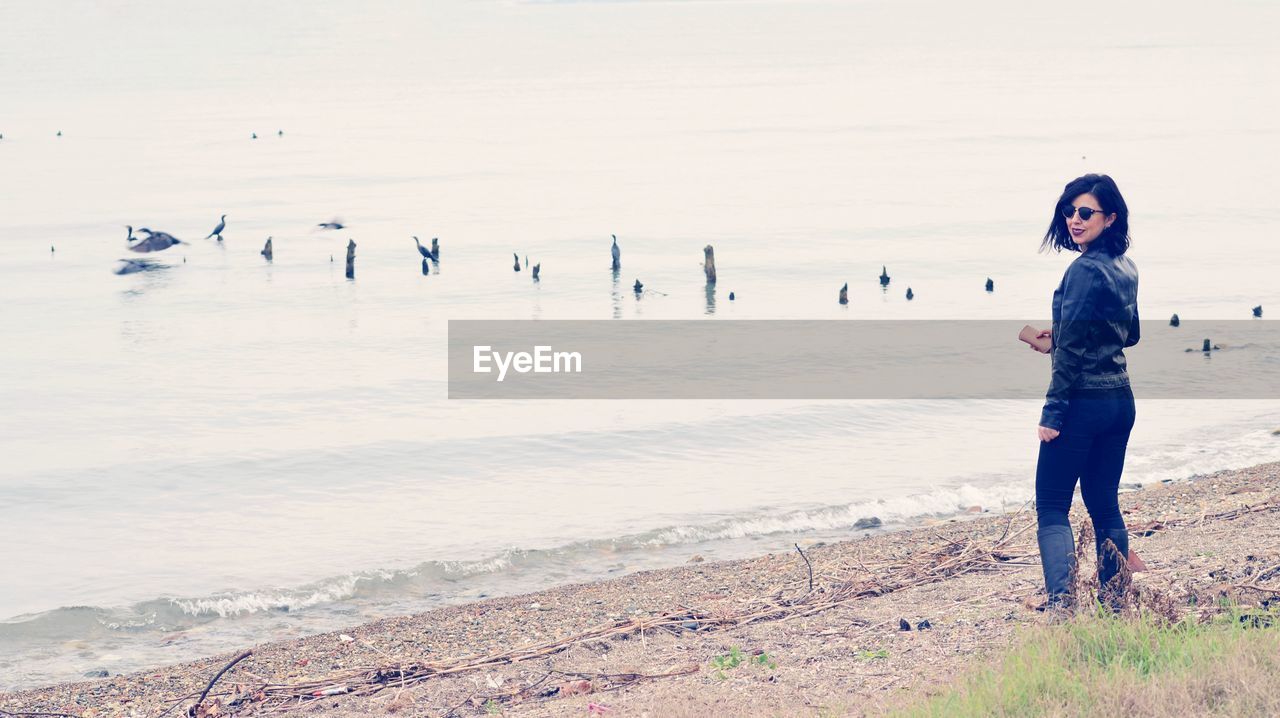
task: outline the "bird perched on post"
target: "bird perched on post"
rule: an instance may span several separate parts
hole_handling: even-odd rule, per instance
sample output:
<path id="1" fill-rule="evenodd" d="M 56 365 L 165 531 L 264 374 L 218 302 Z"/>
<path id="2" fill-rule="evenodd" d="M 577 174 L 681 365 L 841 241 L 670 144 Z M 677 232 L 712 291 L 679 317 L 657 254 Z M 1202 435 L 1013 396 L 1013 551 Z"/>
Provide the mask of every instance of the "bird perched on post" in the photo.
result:
<path id="1" fill-rule="evenodd" d="M 913 299 L 914 298 L 914 294 L 911 288 L 909 286 L 906 293 L 906 299 L 909 301 Z"/>
<path id="2" fill-rule="evenodd" d="M 269 236 L 267 239 L 261 254 L 268 261 L 273 261 L 273 250 L 272 237 Z"/>
<path id="3" fill-rule="evenodd" d="M 217 225 L 205 239 L 216 237 L 219 242 L 223 241 L 221 234 L 226 225 L 225 221 L 226 215 L 222 214 L 219 222 Z"/>
<path id="4" fill-rule="evenodd" d="M 890 282 L 890 278 L 887 272 L 887 268 L 882 265 L 882 272 L 879 277 L 879 281 L 881 286 L 888 286 Z"/>
<path id="5" fill-rule="evenodd" d="M 438 260 L 438 258 L 433 250 L 429 250 L 423 246 L 417 236 L 413 236 L 417 249 L 424 259 L 430 259 L 434 261 Z M 433 240 L 433 249 L 436 247 L 434 238 Z"/>
<path id="6" fill-rule="evenodd" d="M 620 270 L 620 249 L 617 243 L 616 235 L 611 235 L 613 239 L 613 243 L 611 248 L 612 264 L 611 268 L 614 272 Z"/>
<path id="7" fill-rule="evenodd" d="M 1261 304 L 1252 309 L 1252 313 L 1254 317 L 1262 317 L 1263 312 Z"/>
<path id="8" fill-rule="evenodd" d="M 985 285 L 986 292 L 993 292 L 994 288 L 994 283 L 991 278 L 987 278 Z"/>
<path id="9" fill-rule="evenodd" d="M 540 263 L 532 266 L 532 279 L 535 281 L 539 281 Z"/>
<path id="10" fill-rule="evenodd" d="M 839 304 L 844 305 L 848 305 L 848 299 L 847 294 L 848 288 L 847 281 L 840 290 L 838 300 Z"/>
<path id="11" fill-rule="evenodd" d="M 517 272 L 521 271 L 521 267 L 520 263 L 519 254 L 513 253 L 514 258 L 514 262 L 513 271 Z"/>

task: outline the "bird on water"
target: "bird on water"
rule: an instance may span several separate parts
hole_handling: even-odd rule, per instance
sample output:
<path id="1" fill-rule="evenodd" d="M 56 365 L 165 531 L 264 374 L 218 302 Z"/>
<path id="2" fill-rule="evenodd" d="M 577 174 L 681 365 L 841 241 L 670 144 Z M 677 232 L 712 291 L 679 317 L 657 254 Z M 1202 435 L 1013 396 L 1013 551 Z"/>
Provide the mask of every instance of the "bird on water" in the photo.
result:
<path id="1" fill-rule="evenodd" d="M 163 268 L 164 266 L 148 259 L 121 259 L 116 267 L 112 270 L 115 275 L 123 275 L 154 270 Z"/>
<path id="2" fill-rule="evenodd" d="M 345 226 L 339 219 L 335 219 L 328 222 L 323 222 L 318 224 L 317 227 L 321 229 L 332 230 L 337 230 L 345 228 Z"/>
<path id="3" fill-rule="evenodd" d="M 186 243 L 165 232 L 154 232 L 146 228 L 141 228 L 137 231 L 148 235 L 144 238 L 139 238 L 127 247 L 131 251 L 142 253 L 162 251 L 176 245 Z"/>

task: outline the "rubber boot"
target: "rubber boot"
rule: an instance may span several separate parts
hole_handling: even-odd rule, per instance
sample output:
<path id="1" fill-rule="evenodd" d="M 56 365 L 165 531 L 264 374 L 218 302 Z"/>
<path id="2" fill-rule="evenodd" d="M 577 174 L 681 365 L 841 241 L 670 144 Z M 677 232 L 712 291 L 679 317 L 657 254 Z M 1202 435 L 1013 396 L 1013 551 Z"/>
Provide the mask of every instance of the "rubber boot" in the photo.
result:
<path id="1" fill-rule="evenodd" d="M 1065 611 L 1071 608 L 1073 603 L 1072 586 L 1075 567 L 1075 543 L 1070 525 L 1051 525 L 1038 528 L 1037 535 L 1048 600 L 1046 604 L 1046 610 Z"/>
<path id="2" fill-rule="evenodd" d="M 1097 563 L 1100 589 L 1099 599 L 1114 612 L 1122 608 L 1124 596 L 1128 588 L 1128 575 L 1120 575 L 1127 562 L 1129 545 L 1127 528 L 1096 530 Z"/>

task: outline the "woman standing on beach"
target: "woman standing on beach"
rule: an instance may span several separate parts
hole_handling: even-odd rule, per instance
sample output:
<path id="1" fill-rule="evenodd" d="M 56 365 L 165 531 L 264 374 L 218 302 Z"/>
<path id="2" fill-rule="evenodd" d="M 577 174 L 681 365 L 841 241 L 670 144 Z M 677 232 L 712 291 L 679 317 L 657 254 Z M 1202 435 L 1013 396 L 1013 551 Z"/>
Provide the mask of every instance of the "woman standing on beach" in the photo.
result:
<path id="1" fill-rule="evenodd" d="M 1111 584 L 1128 555 L 1128 533 L 1118 505 L 1118 489 L 1135 411 L 1123 349 L 1138 343 L 1137 268 L 1125 254 L 1130 245 L 1127 206 L 1114 181 L 1107 175 L 1089 174 L 1068 182 L 1054 209 L 1054 217 L 1040 247 L 1081 252 L 1067 269 L 1052 301 L 1053 330 L 1040 333 L 1051 338 L 1052 374 L 1038 429 L 1040 444 L 1036 478 L 1037 535 L 1050 609 L 1071 606 L 1071 586 L 1075 563 L 1075 546 L 1068 516 L 1077 480 L 1095 532 L 1101 593 L 1113 606 L 1123 586 Z"/>

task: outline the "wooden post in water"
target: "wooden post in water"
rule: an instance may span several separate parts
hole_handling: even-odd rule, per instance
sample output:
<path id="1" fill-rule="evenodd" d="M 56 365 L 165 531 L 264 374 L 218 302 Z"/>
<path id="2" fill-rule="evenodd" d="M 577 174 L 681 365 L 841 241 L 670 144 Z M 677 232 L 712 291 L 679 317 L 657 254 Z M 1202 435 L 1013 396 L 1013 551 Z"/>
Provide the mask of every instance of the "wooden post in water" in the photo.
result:
<path id="1" fill-rule="evenodd" d="M 704 271 L 706 276 L 707 284 L 713 286 L 716 282 L 716 272 L 714 258 L 714 250 L 712 245 L 707 245 L 704 249 Z"/>
<path id="2" fill-rule="evenodd" d="M 840 290 L 839 295 L 839 301 L 838 299 L 840 305 L 848 305 L 847 289 L 848 289 L 847 281 Z"/>
<path id="3" fill-rule="evenodd" d="M 440 257 L 439 252 L 438 238 L 433 237 L 431 244 L 431 259 L 436 262 L 438 262 Z"/>
<path id="4" fill-rule="evenodd" d="M 273 250 L 272 237 L 268 237 L 261 254 L 268 261 L 273 261 Z"/>
<path id="5" fill-rule="evenodd" d="M 620 270 L 620 250 L 617 243 L 616 235 L 611 235 L 613 239 L 613 243 L 611 249 L 612 262 L 611 269 L 616 272 Z"/>
<path id="6" fill-rule="evenodd" d="M 354 279 L 354 269 L 355 253 L 356 243 L 352 240 L 350 238 L 347 247 L 345 277 L 349 279 Z"/>
<path id="7" fill-rule="evenodd" d="M 517 272 L 521 271 L 521 267 L 520 262 L 519 255 L 513 252 L 514 262 L 513 271 Z"/>
<path id="8" fill-rule="evenodd" d="M 532 267 L 532 278 L 535 282 L 539 280 L 540 262 Z"/>

